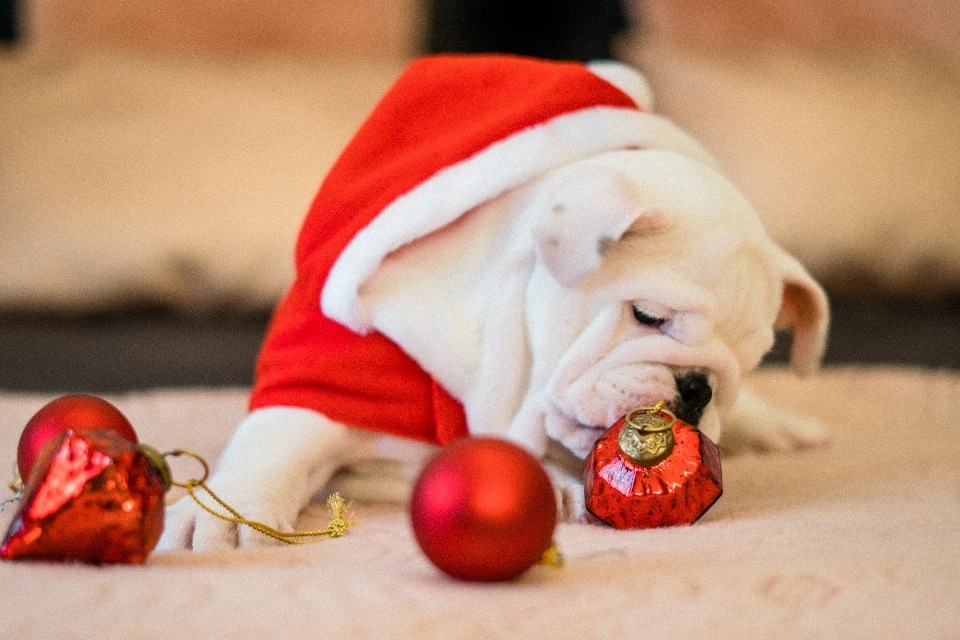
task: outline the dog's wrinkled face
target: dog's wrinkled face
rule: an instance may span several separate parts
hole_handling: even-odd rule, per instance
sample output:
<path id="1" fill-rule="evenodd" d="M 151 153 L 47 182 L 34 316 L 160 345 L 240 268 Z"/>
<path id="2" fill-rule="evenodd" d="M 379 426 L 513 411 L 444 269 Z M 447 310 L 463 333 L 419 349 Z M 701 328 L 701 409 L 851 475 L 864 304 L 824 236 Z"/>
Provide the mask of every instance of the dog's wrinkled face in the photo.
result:
<path id="1" fill-rule="evenodd" d="M 603 431 L 632 409 L 663 401 L 680 418 L 698 426 L 713 439 L 720 436 L 720 416 L 734 401 L 741 375 L 754 367 L 772 344 L 788 273 L 782 252 L 768 239 L 752 209 L 722 176 L 704 165 L 671 152 L 637 151 L 608 154 L 563 170 L 544 185 L 533 205 L 538 257 L 526 299 L 533 372 L 531 393 L 539 393 L 545 432 L 579 456 L 585 456 Z M 812 291 L 796 297 L 807 301 Z"/>

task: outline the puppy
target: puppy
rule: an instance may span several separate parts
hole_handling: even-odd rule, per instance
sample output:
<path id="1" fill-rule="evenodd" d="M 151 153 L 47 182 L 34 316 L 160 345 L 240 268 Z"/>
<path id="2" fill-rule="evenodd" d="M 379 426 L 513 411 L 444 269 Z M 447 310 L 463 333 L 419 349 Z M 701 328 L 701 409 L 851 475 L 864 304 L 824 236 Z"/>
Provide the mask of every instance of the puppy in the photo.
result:
<path id="1" fill-rule="evenodd" d="M 338 490 L 350 499 L 404 501 L 422 464 L 443 443 L 466 434 L 495 434 L 520 443 L 542 459 L 553 479 L 564 520 L 586 521 L 580 463 L 603 431 L 632 409 L 665 400 L 674 413 L 720 443 L 723 430 L 749 446 L 779 449 L 820 443 L 824 433 L 815 423 L 780 412 L 740 389 L 741 380 L 772 346 L 776 329 L 793 330 L 792 365 L 800 375 L 816 370 L 824 347 L 829 314 L 824 292 L 800 265 L 769 239 L 754 211 L 698 144 L 650 110 L 649 93 L 641 76 L 621 65 L 574 65 L 500 56 L 444 57 L 422 59 L 401 76 L 330 172 L 304 225 L 297 247 L 297 280 L 278 309 L 262 352 L 249 416 L 238 426 L 208 484 L 244 516 L 282 530 L 293 530 L 300 512 L 316 492 Z M 185 498 L 169 509 L 160 549 L 219 549 L 268 543 L 269 537 L 215 518 Z M 480 101 L 464 113 L 450 114 L 452 89 Z"/>

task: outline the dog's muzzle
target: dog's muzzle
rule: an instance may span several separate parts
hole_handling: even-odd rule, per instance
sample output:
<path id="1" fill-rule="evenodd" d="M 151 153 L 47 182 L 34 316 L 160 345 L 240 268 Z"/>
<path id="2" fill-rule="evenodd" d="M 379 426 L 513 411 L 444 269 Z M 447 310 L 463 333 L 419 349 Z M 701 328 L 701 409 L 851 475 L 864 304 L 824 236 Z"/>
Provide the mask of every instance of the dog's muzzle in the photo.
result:
<path id="1" fill-rule="evenodd" d="M 677 418 L 693 426 L 698 425 L 706 408 L 710 402 L 713 394 L 707 374 L 700 371 L 689 371 L 676 377 L 677 396 L 673 403 L 673 412 Z"/>

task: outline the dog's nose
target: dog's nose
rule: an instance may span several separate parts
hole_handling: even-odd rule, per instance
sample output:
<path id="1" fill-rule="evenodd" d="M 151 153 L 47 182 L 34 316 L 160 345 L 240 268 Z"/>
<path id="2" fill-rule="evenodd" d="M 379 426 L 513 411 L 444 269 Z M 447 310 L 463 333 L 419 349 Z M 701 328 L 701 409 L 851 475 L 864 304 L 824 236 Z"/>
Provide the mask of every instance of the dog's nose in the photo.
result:
<path id="1" fill-rule="evenodd" d="M 690 371 L 676 378 L 676 384 L 678 395 L 675 404 L 675 413 L 678 418 L 694 426 L 698 424 L 706 407 L 712 399 L 712 390 L 710 386 L 708 377 L 705 373 L 697 371 Z"/>

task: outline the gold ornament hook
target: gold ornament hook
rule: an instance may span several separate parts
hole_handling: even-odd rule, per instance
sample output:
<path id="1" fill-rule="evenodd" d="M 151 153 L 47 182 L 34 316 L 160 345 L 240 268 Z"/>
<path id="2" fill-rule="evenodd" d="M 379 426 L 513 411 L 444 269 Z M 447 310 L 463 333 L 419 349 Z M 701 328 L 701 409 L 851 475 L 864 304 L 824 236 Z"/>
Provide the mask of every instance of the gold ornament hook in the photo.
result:
<path id="1" fill-rule="evenodd" d="M 638 429 L 642 428 L 649 432 L 656 432 L 665 431 L 673 426 L 677 421 L 676 416 L 670 411 L 665 408 L 666 400 L 662 400 L 652 407 L 641 407 L 633 410 L 625 416 L 626 421 Z M 649 415 L 665 414 L 669 419 L 669 421 L 664 421 L 666 425 L 652 425 L 645 421 L 642 425 L 634 417 L 640 414 Z"/>
<path id="2" fill-rule="evenodd" d="M 209 465 L 203 457 L 189 450 L 181 449 L 176 449 L 162 453 L 163 458 L 170 456 L 177 457 L 185 455 L 194 459 L 202 465 L 204 473 L 200 479 L 194 479 L 188 480 L 185 484 L 171 479 L 169 483 L 175 486 L 189 489 L 195 486 L 204 484 L 209 475 Z"/>

